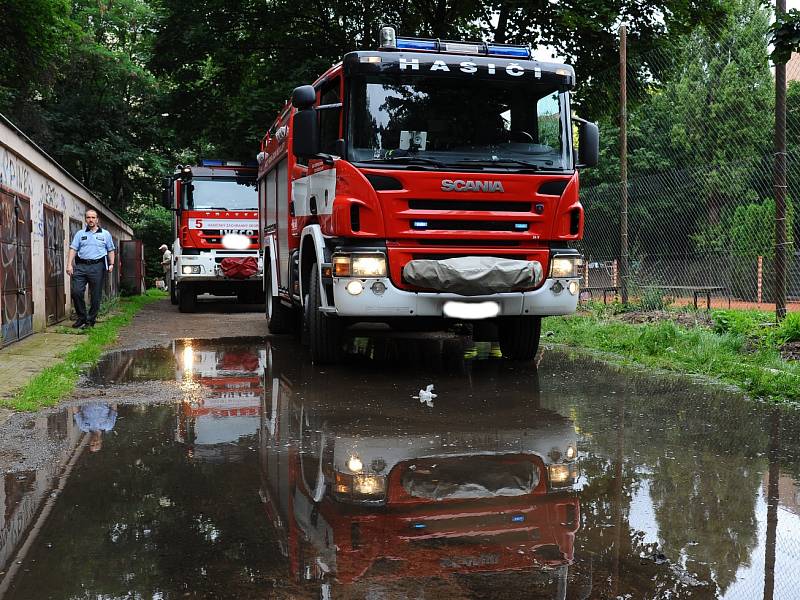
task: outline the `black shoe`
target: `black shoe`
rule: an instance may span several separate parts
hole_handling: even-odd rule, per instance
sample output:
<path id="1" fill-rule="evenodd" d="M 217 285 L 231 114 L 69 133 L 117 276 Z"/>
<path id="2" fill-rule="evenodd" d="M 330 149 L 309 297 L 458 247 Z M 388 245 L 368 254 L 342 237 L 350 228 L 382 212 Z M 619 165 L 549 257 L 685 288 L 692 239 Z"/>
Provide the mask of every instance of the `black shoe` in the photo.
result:
<path id="1" fill-rule="evenodd" d="M 74 328 L 78 329 L 83 327 L 85 325 L 85 321 L 81 320 L 76 320 L 72 325 L 71 327 Z"/>
<path id="2" fill-rule="evenodd" d="M 95 326 L 95 322 L 86 322 L 84 328 L 91 328 Z"/>

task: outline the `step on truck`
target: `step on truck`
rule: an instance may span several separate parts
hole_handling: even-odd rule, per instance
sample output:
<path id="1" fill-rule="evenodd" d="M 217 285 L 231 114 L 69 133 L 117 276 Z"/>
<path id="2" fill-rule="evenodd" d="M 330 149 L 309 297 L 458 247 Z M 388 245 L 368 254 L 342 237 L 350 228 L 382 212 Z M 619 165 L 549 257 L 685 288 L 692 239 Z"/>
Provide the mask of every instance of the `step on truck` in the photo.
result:
<path id="1" fill-rule="evenodd" d="M 164 179 L 164 205 L 174 212 L 174 229 L 175 237 L 172 247 L 173 263 L 169 274 L 171 303 L 178 305 L 181 312 L 194 312 L 198 296 L 205 293 L 221 296 L 237 296 L 239 303 L 263 303 L 262 261 L 258 241 L 258 199 L 255 185 L 257 170 L 255 164 L 245 165 L 239 162 L 218 160 L 202 160 L 199 166 L 178 166 L 172 176 Z"/>
<path id="2" fill-rule="evenodd" d="M 570 246 L 582 238 L 585 214 L 578 196 L 578 169 L 598 163 L 598 126 L 571 115 L 570 93 L 576 83 L 573 67 L 534 60 L 529 47 L 397 37 L 392 27 L 382 27 L 379 50 L 350 52 L 312 85 L 298 87 L 261 142 L 258 179 L 261 241 L 265 258 L 264 285 L 270 332 L 286 333 L 300 322 L 314 363 L 335 363 L 342 355 L 345 330 L 357 323 L 382 322 L 402 331 L 446 329 L 459 322 L 473 322 L 476 330 L 495 331 L 505 357 L 530 360 L 538 349 L 542 316 L 574 313 L 578 301 L 582 255 Z"/>

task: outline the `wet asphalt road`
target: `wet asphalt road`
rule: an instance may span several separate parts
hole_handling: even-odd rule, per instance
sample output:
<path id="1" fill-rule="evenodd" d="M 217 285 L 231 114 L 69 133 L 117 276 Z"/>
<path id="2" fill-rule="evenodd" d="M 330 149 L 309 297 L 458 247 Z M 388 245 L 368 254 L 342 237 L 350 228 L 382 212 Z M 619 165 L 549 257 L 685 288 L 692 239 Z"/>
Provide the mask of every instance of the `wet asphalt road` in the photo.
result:
<path id="1" fill-rule="evenodd" d="M 6 472 L 0 501 L 0 599 L 76 598 L 649 598 L 796 598 L 800 582 L 800 423 L 794 410 L 769 408 L 717 390 L 610 369 L 546 348 L 538 366 L 504 362 L 494 346 L 458 338 L 418 339 L 355 338 L 347 365 L 321 369 L 306 363 L 304 349 L 292 337 L 181 340 L 109 354 L 92 375 L 83 399 L 31 420 L 29 435 L 57 449 L 37 468 Z"/>

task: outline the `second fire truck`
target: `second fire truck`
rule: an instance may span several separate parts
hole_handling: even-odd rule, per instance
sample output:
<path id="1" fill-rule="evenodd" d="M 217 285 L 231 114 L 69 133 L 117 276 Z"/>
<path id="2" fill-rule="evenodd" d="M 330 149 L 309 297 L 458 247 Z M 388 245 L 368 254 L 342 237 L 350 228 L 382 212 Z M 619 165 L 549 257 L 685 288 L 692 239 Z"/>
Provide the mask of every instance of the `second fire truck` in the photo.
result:
<path id="1" fill-rule="evenodd" d="M 358 322 L 382 322 L 403 330 L 440 330 L 460 321 L 484 321 L 495 326 L 504 357 L 529 360 L 538 350 L 542 316 L 573 313 L 577 305 L 582 257 L 571 245 L 583 237 L 584 211 L 578 197 L 578 167 L 596 165 L 599 145 L 597 125 L 572 117 L 570 94 L 576 80 L 571 66 L 533 60 L 529 47 L 397 37 L 393 28 L 383 27 L 379 50 L 350 52 L 312 85 L 298 87 L 262 142 L 258 176 L 261 237 L 265 260 L 264 279 L 270 332 L 286 332 L 302 320 L 313 362 L 336 362 L 342 355 L 344 330 Z M 573 125 L 580 143 L 574 147 Z"/>
<path id="2" fill-rule="evenodd" d="M 241 303 L 259 303 L 263 301 L 262 279 L 261 274 L 262 266 L 258 242 L 258 205 L 255 184 L 256 168 L 237 162 L 218 160 L 204 160 L 197 166 L 178 166 L 173 175 L 165 179 L 164 200 L 166 207 L 175 212 L 174 224 L 175 236 L 172 249 L 173 261 L 169 278 L 172 304 L 178 304 L 181 312 L 194 312 L 198 295 L 208 293 L 220 296 L 236 296 Z"/>

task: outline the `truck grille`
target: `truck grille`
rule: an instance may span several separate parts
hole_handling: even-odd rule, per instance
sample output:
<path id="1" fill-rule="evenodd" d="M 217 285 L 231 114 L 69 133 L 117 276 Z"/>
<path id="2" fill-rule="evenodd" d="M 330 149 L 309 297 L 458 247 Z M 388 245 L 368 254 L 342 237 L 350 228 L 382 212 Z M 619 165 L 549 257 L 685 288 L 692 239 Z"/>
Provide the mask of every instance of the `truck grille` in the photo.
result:
<path id="1" fill-rule="evenodd" d="M 203 242 L 211 244 L 221 244 L 223 233 L 219 230 L 204 229 L 200 231 L 200 237 Z M 248 236 L 250 240 L 251 244 L 258 244 L 258 237 L 257 232 L 252 235 Z"/>
<path id="2" fill-rule="evenodd" d="M 544 233 L 545 218 L 550 219 L 550 214 L 545 215 L 544 204 L 530 200 L 443 199 L 419 198 L 411 199 L 391 198 L 388 214 L 394 222 L 393 233 L 398 239 L 413 239 L 430 241 L 436 239 L 470 238 L 474 241 L 529 241 Z"/>
<path id="3" fill-rule="evenodd" d="M 408 201 L 409 209 L 416 210 L 439 211 L 493 211 L 526 213 L 531 211 L 532 202 L 518 201 L 487 201 L 431 200 L 417 199 Z"/>

